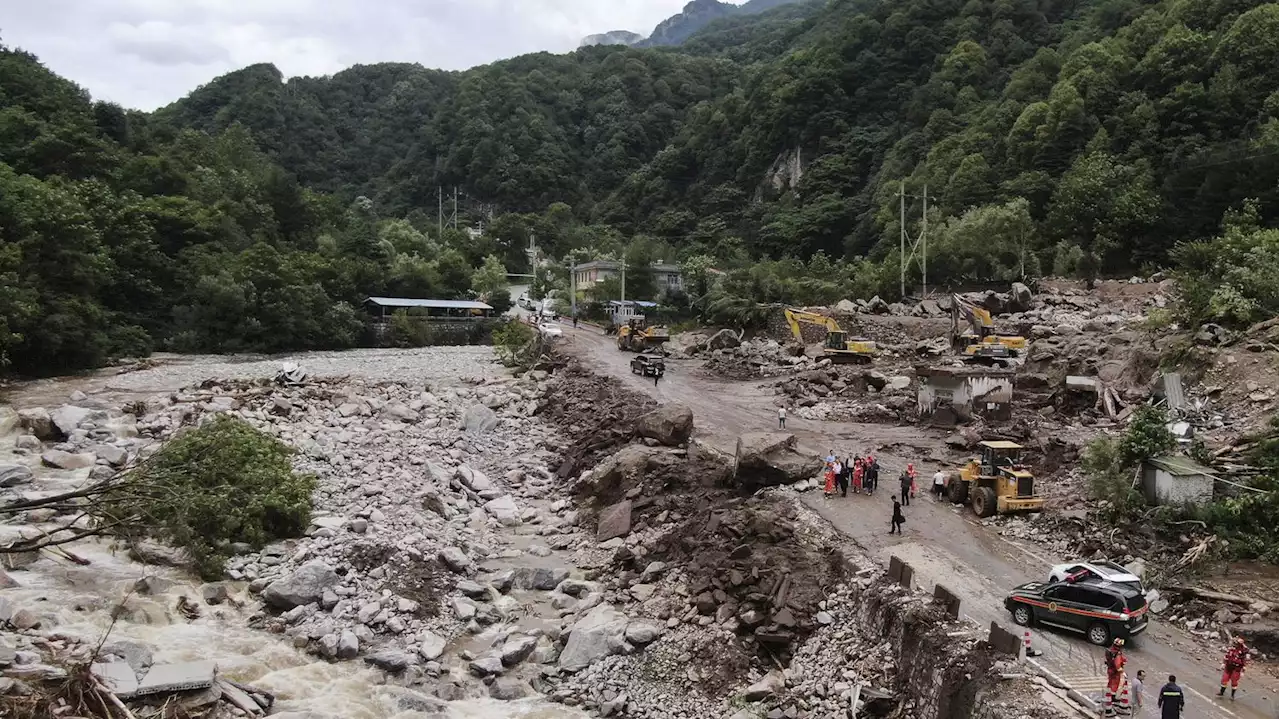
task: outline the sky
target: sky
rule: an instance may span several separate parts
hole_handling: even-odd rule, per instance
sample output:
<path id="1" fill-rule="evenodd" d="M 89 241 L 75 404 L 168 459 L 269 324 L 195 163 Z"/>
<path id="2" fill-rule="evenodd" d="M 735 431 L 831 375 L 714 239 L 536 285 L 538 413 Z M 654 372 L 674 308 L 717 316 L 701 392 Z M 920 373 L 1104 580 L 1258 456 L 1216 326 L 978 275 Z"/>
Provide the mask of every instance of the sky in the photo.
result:
<path id="1" fill-rule="evenodd" d="M 114 101 L 128 108 L 151 110 L 170 103 L 217 76 L 254 63 L 272 62 L 287 77 L 329 75 L 356 64 L 383 62 L 416 62 L 431 68 L 459 70 L 531 52 L 569 52 L 587 35 L 614 30 L 629 30 L 647 36 L 658 22 L 680 11 L 687 0 L 40 0 L 9 3 L 0 18 L 0 43 L 35 53 L 48 68 L 88 89 L 96 100 Z"/>

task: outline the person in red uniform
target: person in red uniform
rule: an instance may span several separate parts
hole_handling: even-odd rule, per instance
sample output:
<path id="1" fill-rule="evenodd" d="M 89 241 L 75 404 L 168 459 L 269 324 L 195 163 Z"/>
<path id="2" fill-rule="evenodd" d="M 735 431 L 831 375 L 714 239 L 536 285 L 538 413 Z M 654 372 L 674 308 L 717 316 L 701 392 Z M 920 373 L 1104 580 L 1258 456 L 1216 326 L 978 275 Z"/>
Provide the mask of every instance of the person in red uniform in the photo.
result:
<path id="1" fill-rule="evenodd" d="M 1124 667 L 1126 660 L 1123 652 L 1124 640 L 1117 638 L 1105 652 L 1105 660 L 1107 672 L 1107 688 L 1104 701 L 1104 716 L 1110 717 L 1115 715 L 1114 701 L 1124 677 Z"/>
<path id="2" fill-rule="evenodd" d="M 1247 662 L 1248 652 L 1244 637 L 1236 637 L 1235 641 L 1226 653 L 1223 664 L 1223 671 L 1219 696 L 1224 696 L 1229 682 L 1231 689 L 1231 698 L 1234 699 L 1237 691 L 1239 681 Z"/>

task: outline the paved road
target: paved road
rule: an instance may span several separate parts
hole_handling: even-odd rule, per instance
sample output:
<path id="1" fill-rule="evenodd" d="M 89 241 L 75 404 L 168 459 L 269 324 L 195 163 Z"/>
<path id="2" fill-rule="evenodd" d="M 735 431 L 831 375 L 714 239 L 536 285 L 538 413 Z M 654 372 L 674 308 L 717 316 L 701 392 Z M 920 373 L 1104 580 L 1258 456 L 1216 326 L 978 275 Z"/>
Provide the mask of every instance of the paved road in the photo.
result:
<path id="1" fill-rule="evenodd" d="M 961 613 L 983 626 L 995 621 L 1018 632 L 1002 605 L 1008 589 L 1026 581 L 1045 578 L 1050 566 L 1068 560 L 1047 556 L 1033 544 L 1006 539 L 962 508 L 922 496 L 906 508 L 905 534 L 888 536 L 889 494 L 883 487 L 875 497 L 824 498 L 818 491 L 807 494 L 804 500 L 869 555 L 886 560 L 893 553 L 912 565 L 916 582 L 929 590 L 939 580 L 962 600 Z M 666 376 L 656 385 L 629 372 L 630 353 L 622 352 L 599 329 L 584 325 L 576 331 L 565 323 L 565 346 L 603 371 L 662 401 L 682 402 L 694 407 L 698 439 L 730 454 L 741 432 L 775 429 L 778 400 L 768 382 L 726 382 L 697 375 L 698 361 L 668 360 Z M 1189 697 L 1184 717 L 1211 719 L 1274 719 L 1278 713 L 1275 667 L 1251 667 L 1246 673 L 1237 701 L 1216 699 L 1219 655 L 1218 646 L 1208 647 L 1184 632 L 1154 621 L 1145 634 L 1129 644 L 1129 669 L 1146 669 L 1148 711 L 1153 717 L 1155 694 L 1169 673 L 1175 674 Z M 822 455 L 834 447 L 840 455 L 876 453 L 891 478 L 911 460 L 926 478 L 937 468 L 927 457 L 939 456 L 942 434 L 925 428 L 805 420 L 794 416 L 786 422 L 802 450 Z M 1035 660 L 1080 691 L 1100 701 L 1105 683 L 1101 648 L 1094 647 L 1080 637 L 1033 629 L 1033 647 L 1045 653 Z"/>

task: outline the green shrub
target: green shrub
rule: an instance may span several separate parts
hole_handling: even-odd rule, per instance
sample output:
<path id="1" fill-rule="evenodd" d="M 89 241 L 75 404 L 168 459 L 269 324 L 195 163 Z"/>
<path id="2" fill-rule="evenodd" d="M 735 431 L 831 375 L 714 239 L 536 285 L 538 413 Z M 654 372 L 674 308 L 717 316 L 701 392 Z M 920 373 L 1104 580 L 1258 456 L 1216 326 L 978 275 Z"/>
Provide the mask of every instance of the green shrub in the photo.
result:
<path id="1" fill-rule="evenodd" d="M 511 320 L 494 329 L 492 336 L 493 345 L 500 359 L 505 365 L 527 367 L 531 365 L 537 354 L 537 334 L 533 328 L 523 322 Z"/>
<path id="2" fill-rule="evenodd" d="M 217 415 L 199 426 L 182 432 L 122 479 L 124 491 L 113 492 L 100 509 L 106 524 L 120 523 L 121 533 L 134 539 L 146 535 L 189 552 L 200 575 L 208 580 L 220 577 L 232 542 L 242 542 L 258 549 L 273 541 L 300 535 L 309 524 L 315 476 L 293 472 L 290 457 L 294 451 L 282 442 L 258 430 L 245 421 L 229 415 Z"/>

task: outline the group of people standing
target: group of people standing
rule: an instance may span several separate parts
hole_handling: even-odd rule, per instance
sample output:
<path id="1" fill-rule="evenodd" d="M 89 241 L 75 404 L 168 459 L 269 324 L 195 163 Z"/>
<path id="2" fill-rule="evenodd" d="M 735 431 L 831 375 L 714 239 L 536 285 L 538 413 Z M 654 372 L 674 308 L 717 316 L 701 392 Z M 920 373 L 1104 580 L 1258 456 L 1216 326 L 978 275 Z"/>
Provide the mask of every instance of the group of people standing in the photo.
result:
<path id="1" fill-rule="evenodd" d="M 838 489 L 842 497 L 847 497 L 851 485 L 855 494 L 862 493 L 872 496 L 878 483 L 880 465 L 874 456 L 846 458 L 842 460 L 836 457 L 834 450 L 831 450 L 825 460 L 824 479 L 825 477 L 824 494 L 832 497 Z"/>
<path id="2" fill-rule="evenodd" d="M 1125 671 L 1127 661 L 1124 651 L 1124 640 L 1117 638 L 1106 651 L 1104 656 L 1107 673 L 1107 690 L 1104 697 L 1103 717 L 1120 716 L 1124 714 L 1116 700 L 1124 682 L 1129 680 L 1134 711 L 1128 712 L 1142 716 L 1145 704 L 1144 689 L 1145 671 L 1139 670 L 1130 682 Z M 1236 637 L 1227 651 L 1222 664 L 1221 685 L 1217 696 L 1224 697 L 1230 687 L 1230 699 L 1235 700 L 1240 679 L 1248 661 L 1248 648 L 1243 637 Z M 1180 719 L 1186 703 L 1185 695 L 1175 675 L 1169 675 L 1167 683 L 1159 689 L 1156 704 L 1162 719 Z"/>
<path id="3" fill-rule="evenodd" d="M 838 458 L 834 450 L 830 450 L 825 460 L 824 482 L 824 495 L 831 498 L 838 491 L 841 497 L 847 497 L 851 486 L 855 494 L 864 493 L 869 496 L 874 494 L 879 482 L 881 468 L 878 460 L 872 455 L 842 459 Z M 909 463 L 898 477 L 898 495 L 894 497 L 890 533 L 901 533 L 901 526 L 906 521 L 901 507 L 910 505 L 911 499 L 916 496 L 916 482 L 917 474 L 914 464 Z"/>

